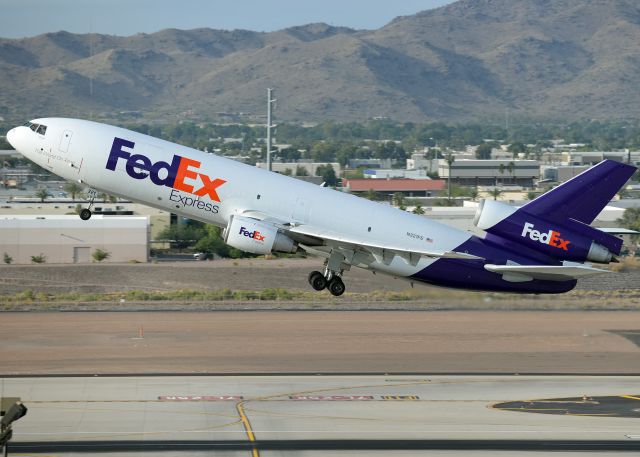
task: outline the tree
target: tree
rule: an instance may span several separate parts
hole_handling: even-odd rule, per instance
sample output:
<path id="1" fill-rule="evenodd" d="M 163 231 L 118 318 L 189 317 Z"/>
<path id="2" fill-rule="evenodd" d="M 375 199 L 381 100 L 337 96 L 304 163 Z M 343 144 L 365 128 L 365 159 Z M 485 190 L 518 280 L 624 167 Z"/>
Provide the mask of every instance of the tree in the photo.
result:
<path id="1" fill-rule="evenodd" d="M 308 176 L 309 174 L 306 168 L 306 167 L 299 165 L 296 168 L 296 176 Z"/>
<path id="2" fill-rule="evenodd" d="M 413 214 L 422 215 L 425 213 L 425 212 L 419 202 L 412 211 Z"/>
<path id="3" fill-rule="evenodd" d="M 375 191 L 373 189 L 369 189 L 364 196 L 364 198 L 366 198 L 372 201 L 376 201 L 380 199 L 379 194 Z"/>
<path id="4" fill-rule="evenodd" d="M 504 164 L 500 163 L 498 170 L 501 176 L 503 176 L 505 172 L 506 166 L 505 168 Z"/>
<path id="5" fill-rule="evenodd" d="M 640 231 L 640 208 L 627 208 L 621 218 L 616 221 L 619 223 L 625 228 L 636 231 Z M 632 239 L 636 242 L 639 238 L 639 235 L 632 235 Z"/>
<path id="6" fill-rule="evenodd" d="M 47 189 L 45 188 L 39 188 L 35 194 L 35 195 L 38 199 L 39 197 L 42 204 L 49 195 L 49 193 Z"/>
<path id="7" fill-rule="evenodd" d="M 509 145 L 509 146 L 507 150 L 512 153 L 515 159 L 517 155 L 521 153 L 526 153 L 527 149 L 525 145 L 521 142 L 514 142 Z"/>
<path id="8" fill-rule="evenodd" d="M 205 228 L 205 236 L 199 239 L 195 246 L 197 251 L 215 254 L 220 257 L 240 258 L 245 257 L 254 257 L 254 255 L 229 246 L 225 244 L 221 234 L 221 230 L 218 226 L 208 225 Z"/>
<path id="9" fill-rule="evenodd" d="M 510 161 L 507 166 L 507 168 L 512 178 L 512 180 L 514 183 L 515 184 L 514 174 L 515 168 L 515 163 L 512 161 Z"/>
<path id="10" fill-rule="evenodd" d="M 527 191 L 526 198 L 528 200 L 532 200 L 536 198 L 537 196 L 536 192 L 530 191 L 528 193 Z"/>
<path id="11" fill-rule="evenodd" d="M 316 175 L 322 177 L 325 185 L 333 187 L 337 186 L 338 180 L 332 165 L 330 163 L 326 165 L 322 165 L 317 167 L 316 171 Z"/>
<path id="12" fill-rule="evenodd" d="M 493 195 L 494 200 L 497 200 L 498 198 L 502 193 L 502 191 L 496 187 L 494 187 L 489 193 L 492 197 Z"/>
<path id="13" fill-rule="evenodd" d="M 406 208 L 404 204 L 404 196 L 401 192 L 397 192 L 393 194 L 392 199 L 394 205 L 401 209 L 406 209 Z"/>
<path id="14" fill-rule="evenodd" d="M 3 260 L 5 264 L 11 264 L 13 261 L 13 259 L 8 253 L 4 252 Z"/>
<path id="15" fill-rule="evenodd" d="M 448 202 L 450 205 L 451 201 L 451 190 L 452 172 L 451 174 L 452 165 L 455 161 L 455 158 L 450 151 L 449 151 L 446 156 L 445 160 L 448 165 L 448 177 L 447 181 L 448 189 Z"/>
<path id="16" fill-rule="evenodd" d="M 199 239 L 205 236 L 205 231 L 201 224 L 189 223 L 191 224 L 174 224 L 162 230 L 158 235 L 158 239 L 161 240 L 171 241 L 174 246 L 179 249 L 183 249 L 195 245 Z"/>
<path id="17" fill-rule="evenodd" d="M 69 193 L 70 193 L 72 197 L 72 201 L 76 201 L 75 200 L 76 195 L 80 193 L 83 189 L 83 187 L 77 183 L 72 181 L 68 182 L 64 185 L 64 190 Z"/>
<path id="18" fill-rule="evenodd" d="M 469 195 L 472 201 L 476 201 L 479 195 L 477 188 L 474 188 L 470 190 Z"/>
<path id="19" fill-rule="evenodd" d="M 492 146 L 491 144 L 487 143 L 483 143 L 478 146 L 476 150 L 476 158 L 478 159 L 487 160 L 491 158 Z"/>
<path id="20" fill-rule="evenodd" d="M 334 145 L 326 142 L 318 142 L 313 145 L 311 149 L 310 154 L 311 158 L 316 162 L 330 162 L 334 160 L 336 151 Z"/>

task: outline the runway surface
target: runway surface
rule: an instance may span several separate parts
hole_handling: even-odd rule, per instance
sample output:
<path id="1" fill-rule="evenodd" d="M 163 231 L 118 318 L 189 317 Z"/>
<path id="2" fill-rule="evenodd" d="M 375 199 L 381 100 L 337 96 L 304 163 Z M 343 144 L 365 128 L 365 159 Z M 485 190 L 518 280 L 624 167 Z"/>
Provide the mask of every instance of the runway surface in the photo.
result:
<path id="1" fill-rule="evenodd" d="M 216 450 L 216 455 L 346 455 L 372 455 L 373 451 L 393 450 L 395 455 L 423 455 L 425 449 L 435 450 L 428 455 L 468 455 L 469 448 L 487 451 L 472 455 L 501 455 L 493 450 L 509 451 L 508 455 L 518 455 L 523 450 L 554 451 L 595 451 L 632 450 L 640 453 L 640 418 L 583 415 L 584 411 L 554 415 L 495 408 L 496 404 L 533 399 L 579 399 L 603 396 L 623 398 L 640 409 L 640 376 L 453 376 L 431 375 L 426 376 L 242 376 L 98 377 L 4 378 L 2 388 L 5 396 L 20 396 L 29 409 L 28 415 L 16 423 L 12 455 L 40 453 L 50 455 L 90 455 L 97 452 L 146 453 L 152 455 L 163 449 L 169 455 Z M 455 450 L 464 454 L 446 453 L 442 449 Z"/>

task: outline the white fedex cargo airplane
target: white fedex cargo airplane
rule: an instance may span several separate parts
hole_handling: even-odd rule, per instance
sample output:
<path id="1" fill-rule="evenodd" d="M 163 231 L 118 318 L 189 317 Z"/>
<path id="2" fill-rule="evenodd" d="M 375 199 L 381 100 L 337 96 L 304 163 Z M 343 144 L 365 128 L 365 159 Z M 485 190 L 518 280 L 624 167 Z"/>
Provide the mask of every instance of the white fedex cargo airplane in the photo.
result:
<path id="1" fill-rule="evenodd" d="M 571 290 L 579 277 L 604 272 L 584 262 L 609 263 L 620 253 L 622 241 L 610 233 L 593 228 L 589 224 L 636 170 L 633 166 L 606 160 L 520 208 L 489 200 L 483 201 L 476 215 L 475 224 L 487 233 L 482 238 L 407 212 L 328 188 L 318 186 L 121 128 L 83 120 L 60 118 L 34 119 L 8 132 L 7 139 L 21 154 L 55 174 L 98 190 L 222 227 L 226 244 L 257 255 L 278 252 L 292 253 L 300 249 L 326 258 L 324 271 L 310 272 L 309 283 L 316 290 L 328 289 L 336 297 L 344 292 L 343 272 L 354 266 L 419 282 L 464 289 L 532 293 L 559 293 Z M 91 217 L 90 205 L 79 214 L 85 220 Z"/>

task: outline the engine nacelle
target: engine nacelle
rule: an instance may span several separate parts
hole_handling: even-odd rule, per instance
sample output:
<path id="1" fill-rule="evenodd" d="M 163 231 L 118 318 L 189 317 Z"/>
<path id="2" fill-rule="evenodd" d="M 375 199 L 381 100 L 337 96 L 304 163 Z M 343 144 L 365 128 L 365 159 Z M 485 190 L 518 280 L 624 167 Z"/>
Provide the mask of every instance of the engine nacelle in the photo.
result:
<path id="1" fill-rule="evenodd" d="M 258 254 L 269 254 L 273 252 L 280 252 L 291 253 L 296 252 L 297 248 L 296 243 L 292 239 L 280 232 L 278 228 L 271 224 L 254 219 L 241 216 L 231 216 L 228 226 L 224 231 L 224 240 L 226 244 L 243 251 Z"/>
<path id="2" fill-rule="evenodd" d="M 523 210 L 500 202 L 489 200 L 483 200 L 479 206 L 474 219 L 475 225 L 488 233 L 504 238 L 544 253 L 557 259 L 581 262 L 586 260 L 601 263 L 609 263 L 615 255 L 619 254 L 622 246 L 622 240 L 581 222 L 571 219 L 567 219 L 560 222 L 549 221 L 540 216 L 531 214 Z"/>

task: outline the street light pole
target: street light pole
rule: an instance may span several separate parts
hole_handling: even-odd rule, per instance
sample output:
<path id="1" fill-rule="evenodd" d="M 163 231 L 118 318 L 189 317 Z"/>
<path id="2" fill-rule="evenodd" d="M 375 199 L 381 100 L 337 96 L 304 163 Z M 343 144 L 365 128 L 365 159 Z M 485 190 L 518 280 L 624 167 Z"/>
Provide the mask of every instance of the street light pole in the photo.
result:
<path id="1" fill-rule="evenodd" d="M 267 158 L 266 156 L 268 170 L 272 171 L 271 153 L 272 151 L 272 130 L 275 126 L 272 122 L 272 116 L 273 107 L 276 101 L 276 100 L 272 98 L 273 93 L 273 89 L 269 88 L 267 90 L 268 99 L 267 122 Z"/>

